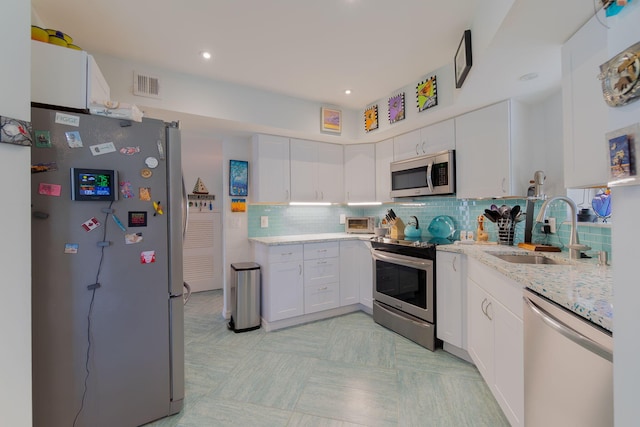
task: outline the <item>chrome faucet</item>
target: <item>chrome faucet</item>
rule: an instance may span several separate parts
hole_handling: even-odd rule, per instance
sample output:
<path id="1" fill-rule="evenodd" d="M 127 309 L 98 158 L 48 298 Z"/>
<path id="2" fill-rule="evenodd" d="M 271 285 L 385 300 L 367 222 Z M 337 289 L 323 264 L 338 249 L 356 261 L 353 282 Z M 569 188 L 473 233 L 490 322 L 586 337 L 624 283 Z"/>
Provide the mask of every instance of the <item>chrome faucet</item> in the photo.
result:
<path id="1" fill-rule="evenodd" d="M 543 203 L 536 219 L 536 222 L 543 223 L 550 203 L 557 200 L 563 200 L 569 205 L 571 212 L 571 227 L 569 247 L 570 255 L 570 259 L 580 259 L 582 250 L 583 252 L 592 248 L 588 246 L 580 244 L 577 231 L 577 207 L 574 201 L 565 196 L 555 196 L 548 199 Z"/>

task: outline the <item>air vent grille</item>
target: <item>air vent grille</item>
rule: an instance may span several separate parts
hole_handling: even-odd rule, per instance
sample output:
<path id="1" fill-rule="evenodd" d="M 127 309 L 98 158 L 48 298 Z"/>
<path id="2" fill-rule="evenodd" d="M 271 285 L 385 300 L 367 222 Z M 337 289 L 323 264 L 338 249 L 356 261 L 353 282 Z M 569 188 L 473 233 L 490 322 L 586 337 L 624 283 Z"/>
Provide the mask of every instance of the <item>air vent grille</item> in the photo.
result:
<path id="1" fill-rule="evenodd" d="M 134 71 L 133 94 L 139 96 L 154 98 L 160 99 L 160 81 L 159 77 L 142 74 Z"/>

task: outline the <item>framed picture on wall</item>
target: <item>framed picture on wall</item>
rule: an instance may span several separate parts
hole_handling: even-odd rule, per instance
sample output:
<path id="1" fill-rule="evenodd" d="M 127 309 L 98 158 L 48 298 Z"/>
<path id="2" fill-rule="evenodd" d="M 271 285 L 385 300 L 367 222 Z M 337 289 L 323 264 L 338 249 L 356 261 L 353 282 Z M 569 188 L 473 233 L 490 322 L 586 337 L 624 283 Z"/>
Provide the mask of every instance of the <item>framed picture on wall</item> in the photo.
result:
<path id="1" fill-rule="evenodd" d="M 329 108 L 321 107 L 321 131 L 324 132 L 336 133 L 340 134 L 341 132 L 342 119 L 341 116 L 341 110 Z"/>
<path id="2" fill-rule="evenodd" d="M 471 30 L 465 30 L 456 52 L 454 60 L 455 74 L 455 80 L 456 88 L 461 88 L 472 65 L 471 35 Z"/>
<path id="3" fill-rule="evenodd" d="M 248 196 L 248 162 L 239 160 L 230 160 L 229 175 L 229 196 Z"/>

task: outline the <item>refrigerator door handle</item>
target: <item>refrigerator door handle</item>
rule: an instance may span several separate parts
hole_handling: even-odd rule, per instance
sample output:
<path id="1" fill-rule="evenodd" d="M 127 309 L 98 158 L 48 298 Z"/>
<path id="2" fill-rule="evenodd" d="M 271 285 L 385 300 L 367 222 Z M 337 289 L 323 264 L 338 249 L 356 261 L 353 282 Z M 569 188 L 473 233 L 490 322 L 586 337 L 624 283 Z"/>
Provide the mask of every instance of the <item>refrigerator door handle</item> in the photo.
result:
<path id="1" fill-rule="evenodd" d="M 185 183 L 184 182 L 184 175 L 182 175 L 182 197 L 183 219 L 183 243 L 186 238 L 186 236 L 189 220 L 189 215 L 188 200 Z"/>
<path id="2" fill-rule="evenodd" d="M 190 298 L 192 291 L 190 286 L 187 282 L 183 282 L 183 285 L 186 291 L 187 292 L 183 294 L 184 304 L 186 305 L 188 301 Z"/>

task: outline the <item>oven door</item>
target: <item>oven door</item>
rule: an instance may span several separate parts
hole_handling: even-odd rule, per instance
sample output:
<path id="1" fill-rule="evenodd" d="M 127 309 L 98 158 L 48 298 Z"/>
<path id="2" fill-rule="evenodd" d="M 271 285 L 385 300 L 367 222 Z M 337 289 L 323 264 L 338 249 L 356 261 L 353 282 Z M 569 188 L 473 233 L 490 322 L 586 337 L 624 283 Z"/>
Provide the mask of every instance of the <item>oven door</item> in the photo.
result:
<path id="1" fill-rule="evenodd" d="M 374 265 L 374 299 L 409 314 L 431 323 L 434 323 L 434 286 L 433 261 L 425 259 L 411 257 L 378 250 L 372 250 Z"/>

